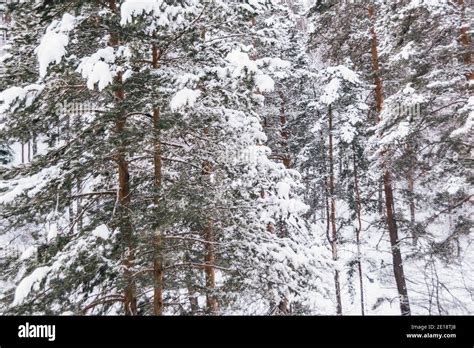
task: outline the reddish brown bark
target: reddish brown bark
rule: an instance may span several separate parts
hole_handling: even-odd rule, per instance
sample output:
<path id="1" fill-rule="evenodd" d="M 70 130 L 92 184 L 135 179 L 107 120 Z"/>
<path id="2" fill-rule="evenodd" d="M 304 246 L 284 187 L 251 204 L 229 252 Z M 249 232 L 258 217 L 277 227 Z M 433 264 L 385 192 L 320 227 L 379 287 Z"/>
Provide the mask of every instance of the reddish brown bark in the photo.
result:
<path id="1" fill-rule="evenodd" d="M 163 239 L 159 231 L 155 231 L 154 248 L 154 315 L 163 315 L 163 279 L 164 275 L 163 258 Z M 158 190 L 161 186 L 162 178 L 162 170 L 161 147 L 159 132 L 160 110 L 157 106 L 153 111 L 154 139 L 154 170 L 155 186 Z M 155 207 L 158 211 L 159 197 L 157 192 L 154 199 Z M 158 64 L 154 63 L 154 67 Z M 154 61 L 155 63 L 155 56 Z"/>
<path id="2" fill-rule="evenodd" d="M 378 41 L 374 26 L 372 26 L 370 30 L 371 34 L 371 48 L 372 68 L 374 76 L 375 91 L 376 107 L 376 121 L 379 122 L 380 120 L 380 113 L 382 109 L 383 103 L 383 88 L 382 81 L 380 75 L 380 69 L 378 55 Z M 374 18 L 374 7 L 370 6 L 368 10 L 369 14 L 369 18 L 373 20 Z"/>
<path id="3" fill-rule="evenodd" d="M 135 256 L 135 250 L 133 238 L 133 230 L 131 220 L 129 214 L 129 209 L 131 201 L 130 180 L 130 176 L 128 164 L 126 157 L 126 145 L 120 144 L 117 149 L 116 159 L 118 170 L 118 180 L 119 190 L 118 199 L 120 207 L 120 220 L 119 229 L 125 243 L 126 249 L 124 263 L 124 277 L 125 281 L 124 300 L 124 310 L 126 315 L 137 315 L 137 310 L 136 285 L 132 272 Z M 114 79 L 115 88 L 114 95 L 118 103 L 122 103 L 125 98 L 125 93 L 123 83 L 122 73 L 119 72 Z M 119 137 L 124 132 L 126 125 L 126 118 L 124 114 L 119 114 L 115 124 L 115 131 Z M 119 37 L 111 31 L 109 41 L 109 45 L 116 48 L 119 44 Z M 116 0 L 109 0 L 108 5 L 113 12 L 117 12 Z"/>
<path id="4" fill-rule="evenodd" d="M 217 312 L 217 299 L 213 293 L 215 288 L 215 270 L 213 266 L 215 261 L 214 248 L 214 233 L 212 223 L 213 222 L 209 221 L 204 231 L 205 235 L 205 239 L 208 243 L 205 244 L 205 263 L 206 287 L 207 291 L 206 298 L 207 309 L 207 313 L 214 316 Z"/>
<path id="5" fill-rule="evenodd" d="M 214 293 L 215 287 L 215 270 L 214 266 L 215 260 L 214 246 L 215 238 L 212 220 L 213 219 L 209 218 L 203 232 L 204 232 L 205 246 L 205 265 L 204 269 L 205 273 L 206 295 L 206 310 L 209 315 L 216 315 L 218 304 L 217 299 Z M 202 170 L 201 174 L 207 176 L 211 176 L 213 168 L 210 161 L 207 160 L 202 163 Z M 204 132 L 207 136 L 209 133 L 209 129 L 205 127 Z"/>
<path id="6" fill-rule="evenodd" d="M 466 66 L 468 66 L 469 70 L 466 75 L 466 78 L 470 81 L 474 80 L 474 71 L 471 67 L 472 61 L 472 46 L 471 48 L 468 26 L 465 19 L 465 4 L 464 0 L 458 0 L 458 4 L 461 8 L 461 21 L 460 36 L 460 40 L 462 44 L 466 51 L 464 54 L 464 62 Z"/>
<path id="7" fill-rule="evenodd" d="M 163 239 L 159 231 L 157 230 L 154 237 L 154 257 L 153 264 L 154 270 L 153 274 L 154 278 L 154 295 L 153 306 L 155 315 L 162 315 L 164 303 L 163 300 L 163 292 L 164 286 L 163 281 L 164 275 L 163 258 Z M 160 189 L 162 182 L 162 155 L 160 137 L 160 130 L 159 126 L 160 122 L 160 108 L 156 106 L 153 110 L 153 127 L 154 135 L 153 139 L 154 169 L 155 188 Z M 153 69 L 158 69 L 160 56 L 159 51 L 156 45 L 152 45 L 152 65 Z M 156 193 L 154 200 L 155 208 L 158 212 L 159 198 L 158 192 Z"/>
<path id="8" fill-rule="evenodd" d="M 135 282 L 131 273 L 131 269 L 134 264 L 134 253 L 133 232 L 128 210 L 131 202 L 130 181 L 130 177 L 128 165 L 126 158 L 126 148 L 121 145 L 118 149 L 117 156 L 119 191 L 119 203 L 121 207 L 120 211 L 122 220 L 119 228 L 127 247 L 124 264 L 125 268 L 124 274 L 126 283 L 124 298 L 124 307 L 126 315 L 137 315 L 136 291 Z M 119 72 L 114 80 L 118 87 L 115 92 L 115 97 L 120 100 L 124 100 L 124 92 L 122 84 L 122 76 Z M 125 128 L 126 122 L 125 117 L 119 116 L 116 122 L 116 130 L 117 134 L 123 133 Z"/>
<path id="9" fill-rule="evenodd" d="M 152 48 L 152 66 L 154 69 L 158 69 L 159 68 L 159 64 L 160 54 L 158 49 L 156 45 L 153 45 Z"/>
<path id="10" fill-rule="evenodd" d="M 162 260 L 163 240 L 161 235 L 156 235 L 154 241 L 155 254 L 154 261 L 154 273 L 153 271 L 154 279 L 154 295 L 153 306 L 155 315 L 162 315 L 164 306 L 163 299 L 163 258 Z"/>
<path id="11" fill-rule="evenodd" d="M 390 171 L 386 169 L 383 174 L 384 182 L 384 189 L 386 200 L 386 205 L 387 219 L 390 241 L 392 247 L 393 265 L 394 273 L 398 292 L 400 299 L 400 307 L 402 315 L 410 315 L 410 308 L 403 266 L 397 227 L 394 215 L 394 202 L 391 175 Z"/>
<path id="12" fill-rule="evenodd" d="M 375 91 L 375 100 L 376 116 L 375 120 L 377 123 L 380 122 L 380 113 L 382 109 L 383 103 L 383 88 L 382 81 L 380 75 L 380 69 L 378 57 L 378 41 L 374 26 L 372 26 L 370 30 L 371 36 L 371 51 L 372 69 L 374 77 Z M 382 197 L 383 187 L 383 183 L 379 183 L 379 212 L 382 213 L 383 208 Z M 374 18 L 374 9 L 371 5 L 368 10 L 369 18 L 372 19 Z"/>
<path id="13" fill-rule="evenodd" d="M 130 177 L 128 165 L 125 155 L 126 149 L 121 146 L 118 150 L 117 158 L 119 189 L 119 203 L 121 207 L 120 213 L 123 214 L 121 223 L 120 224 L 120 230 L 127 247 L 124 264 L 125 268 L 124 274 L 126 283 L 124 298 L 124 307 L 126 315 L 136 315 L 137 311 L 136 302 L 136 293 L 135 282 L 131 273 L 131 269 L 134 264 L 134 248 L 132 227 L 128 211 L 131 200 L 130 191 Z M 116 130 L 117 134 L 123 133 L 125 126 L 125 119 L 120 116 L 116 123 Z M 123 100 L 124 95 L 123 88 L 119 87 L 115 94 L 117 98 Z M 122 80 L 121 74 L 119 73 L 116 78 L 116 83 L 121 84 Z"/>
<path id="14" fill-rule="evenodd" d="M 399 296 L 401 313 L 403 315 L 410 315 L 410 307 L 406 283 L 403 266 L 397 227 L 396 222 L 395 215 L 393 191 L 391 173 L 384 158 L 383 180 L 383 184 L 385 196 L 386 218 L 388 227 L 393 259 L 393 270 Z M 375 95 L 377 122 L 379 122 L 384 100 L 383 95 L 383 84 L 380 75 L 377 36 L 374 25 L 371 26 L 371 47 L 372 67 L 374 76 L 375 90 Z M 373 6 L 369 6 L 368 13 L 370 20 L 375 21 L 375 11 Z"/>
<path id="15" fill-rule="evenodd" d="M 109 7 L 113 12 L 117 12 L 117 8 L 116 1 L 114 0 L 109 0 L 108 3 L 109 3 Z"/>

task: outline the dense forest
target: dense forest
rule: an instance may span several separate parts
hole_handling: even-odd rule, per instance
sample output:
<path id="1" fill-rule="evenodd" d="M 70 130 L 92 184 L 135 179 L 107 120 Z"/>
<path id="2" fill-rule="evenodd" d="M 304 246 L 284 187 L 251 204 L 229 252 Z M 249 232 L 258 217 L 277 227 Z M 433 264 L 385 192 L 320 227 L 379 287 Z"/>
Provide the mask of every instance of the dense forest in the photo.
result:
<path id="1" fill-rule="evenodd" d="M 472 142 L 474 112 L 472 38 L 473 9 L 467 0 L 336 1 L 320 0 L 2 0 L 0 10 L 0 314 L 105 315 L 443 315 L 474 314 L 474 286 Z"/>

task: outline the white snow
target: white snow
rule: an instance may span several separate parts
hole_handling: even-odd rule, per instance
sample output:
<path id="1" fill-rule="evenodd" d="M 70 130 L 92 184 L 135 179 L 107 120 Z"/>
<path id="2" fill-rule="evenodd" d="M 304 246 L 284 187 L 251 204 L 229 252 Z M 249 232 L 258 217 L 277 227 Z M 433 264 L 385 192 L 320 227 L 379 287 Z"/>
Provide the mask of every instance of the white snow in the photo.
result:
<path id="1" fill-rule="evenodd" d="M 262 69 L 259 69 L 259 65 L 269 64 L 269 69 L 270 71 L 287 68 L 290 64 L 280 59 L 275 59 L 263 58 L 259 60 L 252 60 L 247 53 L 238 49 L 236 49 L 227 54 L 226 59 L 232 66 L 232 77 L 239 77 L 244 76 L 247 74 L 255 74 L 255 84 L 261 92 L 270 92 L 274 90 L 274 86 L 275 84 L 272 78 L 268 75 L 263 73 Z"/>
<path id="2" fill-rule="evenodd" d="M 327 105 L 333 104 L 337 100 L 341 97 L 341 91 L 344 85 L 348 83 L 353 84 L 362 84 L 356 73 L 352 70 L 343 65 L 339 65 L 337 66 L 332 66 L 328 67 L 321 72 L 324 77 L 324 79 L 329 81 L 325 86 L 322 94 L 320 98 L 321 102 Z"/>
<path id="3" fill-rule="evenodd" d="M 58 227 L 56 223 L 51 223 L 51 224 L 48 231 L 47 238 L 48 241 L 52 241 L 53 240 L 57 237 L 58 233 Z"/>
<path id="4" fill-rule="evenodd" d="M 256 62 L 250 59 L 248 54 L 237 49 L 236 49 L 231 51 L 231 52 L 227 54 L 226 59 L 234 68 L 234 76 L 241 76 L 246 69 L 249 72 L 254 72 L 254 73 L 258 72 L 258 68 Z"/>
<path id="5" fill-rule="evenodd" d="M 353 140 L 356 134 L 356 128 L 351 125 L 346 123 L 341 128 L 340 134 L 342 141 L 348 144 L 350 144 Z"/>
<path id="6" fill-rule="evenodd" d="M 154 24 L 148 27 L 149 31 L 154 31 L 157 26 L 165 27 L 169 27 L 172 29 L 176 29 L 181 27 L 186 24 L 183 14 L 197 12 L 197 6 L 200 2 L 196 0 L 190 1 L 182 5 L 172 5 L 162 0 L 126 0 L 121 6 L 120 10 L 121 12 L 121 25 L 125 25 L 132 22 L 134 17 L 144 15 L 150 15 L 153 19 Z"/>
<path id="7" fill-rule="evenodd" d="M 202 93 L 198 90 L 194 90 L 187 88 L 183 88 L 183 89 L 179 91 L 175 94 L 171 100 L 170 105 L 172 111 L 175 111 L 187 105 L 188 106 L 192 107 L 201 94 Z"/>
<path id="8" fill-rule="evenodd" d="M 134 16 L 151 13 L 152 11 L 156 12 L 160 12 L 160 7 L 164 1 L 158 0 L 126 0 L 121 6 L 121 24 L 124 25 L 132 21 L 132 17 Z"/>
<path id="9" fill-rule="evenodd" d="M 448 192 L 449 194 L 453 195 L 457 193 L 461 189 L 469 187 L 464 178 L 460 177 L 452 177 L 447 180 L 447 181 L 444 187 L 444 190 Z"/>
<path id="10" fill-rule="evenodd" d="M 468 99 L 468 104 L 462 109 L 466 109 L 469 112 L 466 120 L 463 126 L 453 131 L 450 135 L 451 137 L 455 137 L 467 135 L 472 134 L 472 132 L 474 128 L 474 97 L 472 96 Z"/>
<path id="11" fill-rule="evenodd" d="M 407 60 L 416 53 L 416 49 L 414 46 L 414 42 L 412 41 L 410 41 L 402 48 L 398 54 L 397 54 L 392 58 L 391 59 L 392 62 L 394 62 L 402 60 Z"/>
<path id="12" fill-rule="evenodd" d="M 252 13 L 258 13 L 263 10 L 264 6 L 265 0 L 248 0 L 248 3 L 243 2 L 239 2 L 241 7 L 248 11 Z"/>
<path id="13" fill-rule="evenodd" d="M 326 69 L 327 73 L 343 79 L 349 82 L 356 83 L 360 83 L 360 81 L 356 73 L 352 70 L 343 65 L 337 65 L 339 66 L 329 67 Z"/>
<path id="14" fill-rule="evenodd" d="M 104 224 L 98 226 L 92 231 L 92 235 L 93 235 L 98 238 L 100 238 L 104 240 L 108 239 L 111 233 L 108 227 Z"/>
<path id="15" fill-rule="evenodd" d="M 40 192 L 47 183 L 49 179 L 58 175 L 60 170 L 56 167 L 52 167 L 50 168 L 46 168 L 38 173 L 31 176 L 17 179 L 13 181 L 0 181 L 0 191 L 5 191 L 0 193 L 0 204 L 3 204 L 11 202 L 18 196 L 22 194 L 27 193 L 28 197 L 33 197 L 36 193 Z"/>
<path id="16" fill-rule="evenodd" d="M 98 61 L 94 66 L 92 70 L 88 76 L 88 80 L 87 84 L 89 89 L 93 89 L 94 84 L 98 82 L 98 87 L 99 91 L 103 90 L 105 87 L 113 81 L 113 77 L 108 65 L 102 61 Z"/>
<path id="17" fill-rule="evenodd" d="M 111 46 L 106 48 L 101 49 L 89 57 L 82 58 L 81 62 L 76 71 L 82 74 L 82 77 L 87 80 L 87 87 L 90 89 L 94 89 L 95 84 L 98 83 L 98 87 L 99 91 L 103 90 L 107 86 L 112 83 L 114 74 L 109 64 L 115 63 L 115 57 L 114 50 Z"/>
<path id="18" fill-rule="evenodd" d="M 68 32 L 74 29 L 75 21 L 76 20 L 75 17 L 67 13 L 65 13 L 62 18 L 62 20 L 58 23 L 56 24 L 60 31 L 64 32 Z"/>
<path id="19" fill-rule="evenodd" d="M 37 84 L 32 84 L 25 87 L 11 87 L 5 90 L 0 93 L 0 103 L 1 101 L 0 109 L 0 113 L 3 113 L 10 109 L 14 108 L 18 103 L 24 101 L 26 97 L 26 106 L 30 106 L 34 100 L 37 95 L 43 90 L 44 86 Z"/>
<path id="20" fill-rule="evenodd" d="M 62 58 L 66 52 L 65 48 L 69 42 L 68 36 L 63 33 L 49 32 L 43 36 L 40 44 L 37 48 L 35 52 L 38 57 L 40 76 L 42 77 L 46 76 L 48 66 L 54 62 L 57 64 L 61 62 Z"/>
<path id="21" fill-rule="evenodd" d="M 461 127 L 457 129 L 450 134 L 451 137 L 455 137 L 463 135 L 467 135 L 472 134 L 474 127 L 474 112 L 471 112 L 468 117 L 464 125 Z"/>
<path id="22" fill-rule="evenodd" d="M 325 86 L 323 94 L 320 98 L 321 102 L 327 105 L 329 105 L 335 102 L 339 97 L 339 92 L 341 85 L 340 81 L 338 78 L 334 78 Z"/>
<path id="23" fill-rule="evenodd" d="M 30 293 L 32 290 L 36 290 L 36 286 L 43 280 L 50 270 L 50 267 L 44 266 L 45 267 L 40 267 L 36 269 L 29 275 L 22 280 L 21 281 L 16 288 L 13 302 L 12 305 L 13 307 L 22 303 Z"/>
<path id="24" fill-rule="evenodd" d="M 274 86 L 275 84 L 272 78 L 269 76 L 265 74 L 260 74 L 255 76 L 255 82 L 257 86 L 261 92 L 270 92 L 274 90 Z"/>
<path id="25" fill-rule="evenodd" d="M 403 121 L 399 123 L 398 128 L 398 133 L 397 135 L 399 139 L 405 138 L 409 133 L 410 131 L 410 126 L 409 122 L 405 121 Z"/>
<path id="26" fill-rule="evenodd" d="M 66 52 L 66 47 L 69 43 L 68 32 L 74 28 L 75 18 L 66 12 L 63 16 L 61 21 L 55 21 L 48 27 L 46 32 L 41 41 L 40 45 L 36 48 L 35 52 L 38 58 L 40 76 L 45 78 L 48 66 L 52 63 L 59 64 Z"/>
<path id="27" fill-rule="evenodd" d="M 284 182 L 279 182 L 276 186 L 276 187 L 278 193 L 278 197 L 281 198 L 289 199 L 290 187 L 290 186 L 288 183 Z"/>
<path id="28" fill-rule="evenodd" d="M 34 246 L 30 246 L 21 254 L 20 259 L 21 260 L 25 260 L 31 257 L 37 253 L 37 248 Z"/>
<path id="29" fill-rule="evenodd" d="M 273 71 L 282 69 L 286 69 L 291 67 L 291 62 L 277 58 L 262 58 L 261 61 L 269 65 L 269 70 Z"/>
<path id="30" fill-rule="evenodd" d="M 24 89 L 20 87 L 10 87 L 0 93 L 0 101 L 2 102 L 2 106 L 0 108 L 0 112 L 5 112 L 15 101 L 23 99 L 26 95 L 26 93 Z"/>

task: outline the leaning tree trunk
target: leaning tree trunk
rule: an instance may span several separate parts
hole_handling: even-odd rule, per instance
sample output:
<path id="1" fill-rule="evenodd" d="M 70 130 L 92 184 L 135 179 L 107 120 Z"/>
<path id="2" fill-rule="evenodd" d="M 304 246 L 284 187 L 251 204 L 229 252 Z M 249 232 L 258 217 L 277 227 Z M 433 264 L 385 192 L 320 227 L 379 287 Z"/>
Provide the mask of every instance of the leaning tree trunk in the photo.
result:
<path id="1" fill-rule="evenodd" d="M 395 215 L 393 189 L 392 184 L 392 176 L 391 171 L 384 158 L 383 161 L 383 185 L 385 196 L 386 217 L 387 221 L 391 246 L 393 261 L 393 267 L 395 279 L 399 296 L 401 313 L 403 315 L 409 315 L 411 314 L 407 289 L 403 266 L 397 227 Z M 374 77 L 375 89 L 375 97 L 377 118 L 377 122 L 380 122 L 380 116 L 383 105 L 383 84 L 380 75 L 377 36 L 374 23 L 372 24 L 371 31 L 371 47 L 372 65 Z M 368 13 L 370 21 L 375 21 L 375 12 L 373 6 L 369 6 Z"/>
<path id="2" fill-rule="evenodd" d="M 418 241 L 418 235 L 416 230 L 415 229 L 416 218 L 415 213 L 416 209 L 415 205 L 414 188 L 414 175 L 413 170 L 410 169 L 407 174 L 407 179 L 409 199 L 410 221 L 412 233 L 413 242 L 413 246 L 416 246 Z"/>

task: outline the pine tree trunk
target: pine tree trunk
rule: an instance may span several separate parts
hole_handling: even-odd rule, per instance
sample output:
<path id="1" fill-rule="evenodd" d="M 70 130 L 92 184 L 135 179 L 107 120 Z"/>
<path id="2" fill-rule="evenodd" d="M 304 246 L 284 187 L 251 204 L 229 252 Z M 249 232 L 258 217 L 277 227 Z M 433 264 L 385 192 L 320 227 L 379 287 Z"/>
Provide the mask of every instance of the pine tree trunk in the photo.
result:
<path id="1" fill-rule="evenodd" d="M 290 169 L 292 164 L 291 161 L 291 157 L 288 146 L 289 134 L 286 128 L 287 119 L 286 116 L 286 101 L 283 93 L 280 90 L 279 95 L 281 100 L 280 117 L 280 133 L 282 140 L 283 164 L 285 168 Z M 279 302 L 278 307 L 279 312 L 283 314 L 290 314 L 289 302 L 287 298 L 285 298 Z M 284 230 L 285 226 L 279 226 L 281 227 L 279 235 L 285 237 L 286 233 Z"/>
<path id="2" fill-rule="evenodd" d="M 154 301 L 153 306 L 155 315 L 163 315 L 163 260 L 162 256 L 163 252 L 163 240 L 161 234 L 159 234 L 154 237 L 154 247 L 155 251 L 154 260 Z"/>
<path id="3" fill-rule="evenodd" d="M 380 216 L 385 215 L 384 209 L 384 205 L 383 200 L 384 202 L 383 191 L 383 181 L 381 177 L 380 180 L 377 181 L 377 192 L 378 190 L 377 199 L 377 207 L 379 215 Z"/>
<path id="4" fill-rule="evenodd" d="M 162 315 L 163 311 L 163 275 L 164 271 L 163 266 L 163 239 L 159 230 L 155 231 L 155 238 L 154 274 L 154 315 Z M 161 186 L 161 170 L 162 166 L 161 155 L 161 145 L 159 135 L 160 108 L 156 107 L 153 112 L 153 119 L 155 135 L 154 142 L 154 166 L 155 186 L 158 190 Z M 154 201 L 156 209 L 158 210 L 159 198 L 158 193 L 156 193 Z"/>
<path id="5" fill-rule="evenodd" d="M 393 265 L 394 273 L 400 300 L 401 315 L 410 315 L 410 308 L 403 266 L 397 227 L 394 215 L 394 202 L 391 175 L 389 170 L 385 169 L 383 174 L 384 180 L 384 188 L 386 203 L 387 220 L 389 232 L 390 242 L 392 247 Z"/>
<path id="6" fill-rule="evenodd" d="M 360 195 L 359 182 L 356 157 L 355 147 L 353 144 L 353 153 L 354 175 L 354 185 L 356 204 L 356 210 L 357 216 L 358 226 L 356 230 L 357 258 L 357 262 L 359 277 L 360 294 L 361 308 L 361 315 L 365 315 L 364 297 L 363 276 L 361 260 L 361 256 L 360 235 L 362 227 L 361 218 L 361 200 Z"/>
<path id="7" fill-rule="evenodd" d="M 124 310 L 126 315 L 137 315 L 136 285 L 132 273 L 132 269 L 134 264 L 135 252 L 132 223 L 129 214 L 129 209 L 131 201 L 130 178 L 128 163 L 126 159 L 126 148 L 123 143 L 118 146 L 116 159 L 118 170 L 118 175 L 119 195 L 118 199 L 120 207 L 120 221 L 119 228 L 122 239 L 125 244 L 124 277 L 125 282 L 124 299 Z M 120 71 L 114 79 L 115 88 L 114 95 L 119 104 L 124 101 L 125 97 L 122 74 Z M 119 138 L 124 133 L 126 124 L 126 116 L 122 114 L 117 117 L 115 125 L 115 130 Z M 119 40 L 115 33 L 110 33 L 109 45 L 116 48 L 119 44 Z M 116 0 L 109 0 L 109 6 L 112 11 L 117 13 Z"/>
<path id="8" fill-rule="evenodd" d="M 126 245 L 125 261 L 124 264 L 125 268 L 124 275 L 126 284 L 124 298 L 124 307 L 126 315 L 137 315 L 136 291 L 135 282 L 133 278 L 131 269 L 134 264 L 134 247 L 132 226 L 128 210 L 131 202 L 130 179 L 128 164 L 125 155 L 126 149 L 120 144 L 117 157 L 119 189 L 119 199 L 121 219 L 120 224 L 120 232 Z M 115 79 L 116 84 L 119 86 L 115 94 L 118 99 L 123 100 L 124 96 L 122 84 L 122 76 L 120 72 Z M 126 122 L 124 117 L 119 117 L 116 123 L 116 130 L 117 134 L 123 134 Z"/>
<path id="9" fill-rule="evenodd" d="M 154 263 L 154 315 L 162 315 L 163 311 L 163 240 L 159 231 L 156 231 L 154 246 L 155 250 Z M 161 185 L 161 149 L 159 135 L 158 137 L 159 127 L 160 112 L 159 108 L 155 108 L 153 112 L 153 119 L 155 135 L 154 146 L 154 165 L 155 187 L 160 189 Z M 157 207 L 159 203 L 159 198 L 157 193 L 155 199 L 155 206 Z"/>
<path id="10" fill-rule="evenodd" d="M 215 287 L 215 273 L 214 264 L 215 260 L 214 247 L 215 238 L 212 219 L 208 218 L 207 224 L 204 228 L 205 251 L 205 265 L 204 269 L 205 273 L 206 295 L 206 310 L 209 315 L 216 315 L 218 303 L 214 293 Z M 210 161 L 207 160 L 202 163 L 202 175 L 206 175 L 210 181 L 210 179 L 213 169 Z M 205 127 L 204 132 L 205 136 L 209 134 L 209 129 Z"/>
<path id="11" fill-rule="evenodd" d="M 70 231 L 73 235 L 75 228 L 75 224 L 74 203 L 74 198 L 72 198 L 74 191 L 73 184 L 69 189 L 69 196 L 71 197 L 69 201 L 68 208 L 69 217 Z M 65 124 L 66 132 L 66 136 L 69 140 L 71 137 L 71 124 L 69 112 L 66 117 L 66 126 Z M 79 213 L 79 210 L 77 210 L 77 213 Z"/>
<path id="12" fill-rule="evenodd" d="M 77 223 L 77 230 L 82 232 L 83 228 L 83 212 L 82 199 L 80 195 L 82 191 L 82 181 L 80 177 L 78 177 L 76 184 L 76 191 L 79 196 L 76 201 Z M 77 116 L 77 123 L 78 127 L 82 127 L 82 116 L 79 112 Z M 79 141 L 82 143 L 80 139 Z"/>
<path id="13" fill-rule="evenodd" d="M 160 231 L 155 230 L 154 250 L 154 315 L 163 315 L 163 279 L 164 275 L 163 258 L 163 239 Z M 161 187 L 162 179 L 162 167 L 160 133 L 159 123 L 160 123 L 160 107 L 155 107 L 153 111 L 154 143 L 154 168 L 155 186 L 157 190 Z M 154 69 L 159 69 L 159 52 L 155 44 L 152 48 L 152 65 Z M 159 196 L 156 192 L 154 202 L 154 203 L 158 213 Z"/>
<path id="14" fill-rule="evenodd" d="M 461 9 L 461 19 L 460 40 L 466 51 L 464 54 L 464 62 L 466 66 L 467 66 L 469 70 L 466 75 L 466 78 L 470 81 L 474 80 L 474 70 L 471 69 L 472 59 L 472 48 L 470 44 L 470 40 L 468 28 L 468 23 L 465 23 L 466 19 L 465 18 L 465 9 L 466 5 L 464 0 L 458 0 L 458 4 Z"/>
<path id="15" fill-rule="evenodd" d="M 288 142 L 289 138 L 289 133 L 286 129 L 286 125 L 287 121 L 286 116 L 286 108 L 285 110 L 286 101 L 282 92 L 278 92 L 281 100 L 280 119 L 280 132 L 283 142 L 283 162 L 284 166 L 288 169 L 291 168 L 292 163 L 291 162 L 291 158 L 289 150 L 289 146 Z"/>
<path id="16" fill-rule="evenodd" d="M 186 286 L 188 294 L 188 298 L 190 307 L 190 313 L 193 315 L 197 314 L 199 310 L 199 305 L 197 296 L 196 296 L 192 281 L 192 275 L 190 272 L 186 272 L 185 279 Z M 189 253 L 186 252 L 185 257 L 185 262 L 187 263 L 191 263 L 191 259 Z M 189 245 L 185 248 L 190 249 L 191 249 L 192 245 Z"/>
<path id="17" fill-rule="evenodd" d="M 70 229 L 70 233 L 73 234 L 74 232 L 74 227 L 75 223 L 74 220 L 75 220 L 73 203 L 73 199 L 71 198 L 69 201 L 68 207 L 69 223 Z M 73 195 L 73 191 L 71 187 L 69 190 L 69 195 L 71 196 Z"/>
<path id="18" fill-rule="evenodd" d="M 211 220 L 206 227 L 204 232 L 206 241 L 205 248 L 206 253 L 205 260 L 206 289 L 207 291 L 206 295 L 207 313 L 211 315 L 215 315 L 217 311 L 217 300 L 214 294 L 215 284 L 215 270 L 213 266 L 215 261 L 214 250 L 213 241 L 214 243 L 214 233 Z"/>
<path id="19" fill-rule="evenodd" d="M 37 156 L 38 147 L 36 135 L 34 135 L 32 141 L 32 150 L 33 158 L 36 154 Z"/>
<path id="20" fill-rule="evenodd" d="M 407 182 L 409 197 L 410 222 L 411 226 L 413 242 L 413 245 L 416 246 L 417 244 L 418 238 L 417 234 L 415 230 L 415 209 L 414 188 L 414 181 L 413 174 L 412 170 L 410 170 L 407 175 Z"/>
<path id="21" fill-rule="evenodd" d="M 331 241 L 332 255 L 333 259 L 337 264 L 338 256 L 337 247 L 338 235 L 336 225 L 336 213 L 335 196 L 334 169 L 333 146 L 333 137 L 332 133 L 333 129 L 333 119 L 331 106 L 329 106 L 328 118 L 329 126 L 329 165 L 330 171 L 329 182 L 330 204 L 330 215 L 332 235 Z M 336 295 L 337 307 L 336 307 L 338 315 L 342 315 L 342 306 L 341 295 L 340 282 L 339 271 L 337 268 L 334 275 Z"/>
<path id="22" fill-rule="evenodd" d="M 77 226 L 78 231 L 82 231 L 83 229 L 83 215 L 82 198 L 80 197 L 77 198 L 76 208 L 78 216 L 77 217 L 78 220 L 77 223 L 78 228 Z M 82 184 L 80 179 L 78 179 L 77 182 L 77 192 L 78 194 L 81 193 L 81 186 Z"/>
<path id="23" fill-rule="evenodd" d="M 407 289 L 403 266 L 397 227 L 395 217 L 393 190 L 392 184 L 391 173 L 384 160 L 383 183 L 385 198 L 386 215 L 393 258 L 393 266 L 395 279 L 399 296 L 401 313 L 403 315 L 411 315 Z M 383 85 L 380 75 L 377 36 L 374 25 L 371 26 L 371 51 L 375 88 L 375 94 L 377 121 L 380 122 L 380 115 L 383 105 Z M 368 10 L 369 20 L 375 21 L 375 16 L 374 7 L 371 5 Z"/>

